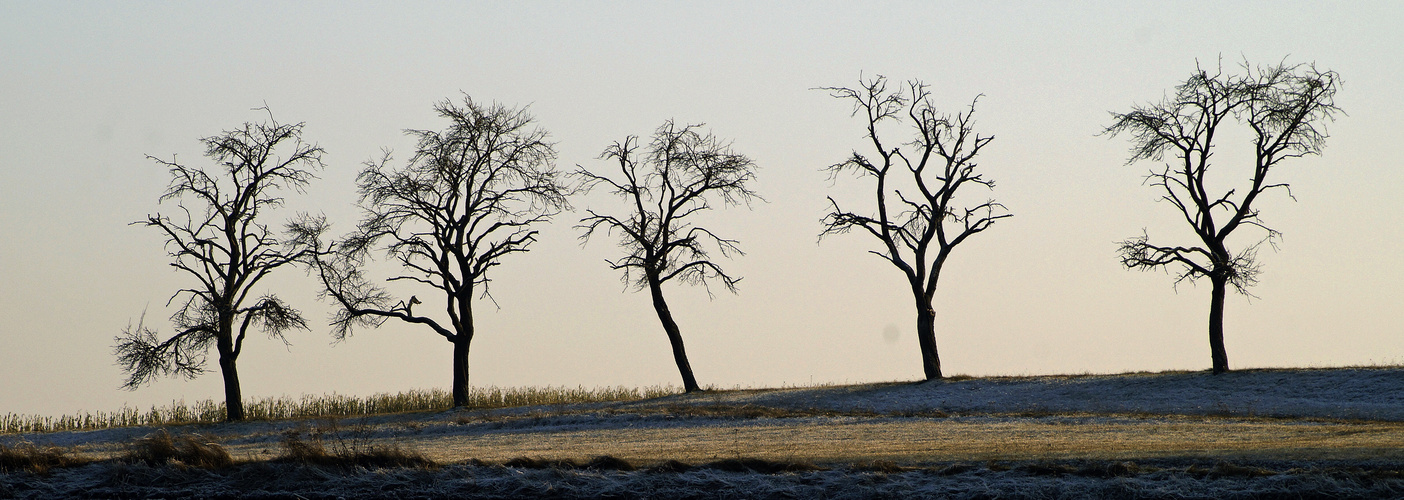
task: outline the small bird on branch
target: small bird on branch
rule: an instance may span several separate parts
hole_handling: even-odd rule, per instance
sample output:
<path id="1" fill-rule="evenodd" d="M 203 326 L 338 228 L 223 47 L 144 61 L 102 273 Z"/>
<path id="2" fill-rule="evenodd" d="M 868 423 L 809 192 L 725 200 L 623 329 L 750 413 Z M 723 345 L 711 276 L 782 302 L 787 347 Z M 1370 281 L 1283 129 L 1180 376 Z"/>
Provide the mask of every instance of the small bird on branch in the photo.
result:
<path id="1" fill-rule="evenodd" d="M 406 315 L 412 315 L 412 307 L 417 304 L 421 304 L 422 303 L 417 297 L 412 295 L 408 302 L 402 301 L 398 302 L 396 306 L 393 310 L 403 310 Z"/>

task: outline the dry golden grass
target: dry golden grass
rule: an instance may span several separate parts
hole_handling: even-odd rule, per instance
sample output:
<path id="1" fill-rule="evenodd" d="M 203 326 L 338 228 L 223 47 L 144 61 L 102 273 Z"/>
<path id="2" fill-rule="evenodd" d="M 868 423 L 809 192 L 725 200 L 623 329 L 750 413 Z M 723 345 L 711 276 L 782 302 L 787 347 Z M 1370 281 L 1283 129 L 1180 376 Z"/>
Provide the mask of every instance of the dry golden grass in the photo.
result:
<path id="1" fill-rule="evenodd" d="M 163 428 L 150 435 L 137 439 L 130 444 L 123 460 L 134 462 L 144 462 L 150 464 L 168 464 L 204 468 L 219 468 L 233 465 L 232 457 L 220 444 L 212 442 L 209 438 L 195 434 L 174 437 Z"/>
<path id="2" fill-rule="evenodd" d="M 362 424 L 343 430 L 335 420 L 328 420 L 311 430 L 299 429 L 285 432 L 281 443 L 286 453 L 277 460 L 321 466 L 360 467 L 430 467 L 436 464 L 414 450 L 404 448 L 397 442 L 380 442 L 369 437 L 374 430 Z"/>
<path id="3" fill-rule="evenodd" d="M 214 468 L 245 462 L 269 460 L 324 466 L 425 467 L 456 463 L 486 463 L 533 467 L 577 467 L 623 470 L 641 466 L 659 470 L 748 459 L 781 464 L 839 465 L 893 471 L 933 462 L 1015 461 L 1029 463 L 1084 459 L 1113 464 L 1160 458 L 1193 458 L 1220 461 L 1263 460 L 1373 460 L 1404 461 L 1404 422 L 1226 418 L 1222 417 L 1065 415 L 1048 417 L 900 417 L 869 415 L 774 414 L 755 408 L 736 409 L 713 406 L 693 410 L 693 415 L 662 419 L 646 411 L 643 419 L 609 418 L 620 414 L 601 411 L 599 424 L 577 413 L 543 413 L 492 420 L 426 419 L 412 414 L 344 425 L 333 419 L 304 423 L 261 440 L 256 435 L 269 431 L 245 427 L 246 435 L 171 435 L 162 430 L 107 451 L 47 448 L 24 445 L 0 449 L 0 469 L 37 471 L 104 460 L 137 461 Z M 571 424 L 588 427 L 571 431 Z"/>
<path id="4" fill-rule="evenodd" d="M 896 419 L 857 418 L 722 422 L 657 428 L 617 428 L 552 432 L 530 430 L 437 435 L 430 438 L 405 437 L 404 443 L 439 463 L 461 462 L 472 459 L 499 462 L 523 456 L 546 460 L 579 460 L 595 456 L 614 456 L 638 465 L 673 460 L 694 463 L 742 457 L 795 462 L 840 463 L 890 462 L 907 464 L 933 461 L 1098 459 L 1107 460 L 1183 457 L 1227 459 L 1404 459 L 1404 424 L 1387 422 L 1308 422 L 1285 420 L 1250 420 L 1204 417 L 1110 418 L 1089 416 L 1084 418 Z"/>
<path id="5" fill-rule="evenodd" d="M 306 395 L 299 399 L 287 397 L 251 400 L 244 403 L 248 420 L 270 420 L 359 416 L 420 411 L 452 409 L 452 398 L 449 392 L 439 389 L 426 390 L 414 390 L 393 394 L 382 393 L 364 397 L 340 395 Z M 8 413 L 0 416 L 0 434 L 90 430 L 134 426 L 155 426 L 216 423 L 225 421 L 225 404 L 205 399 L 189 405 L 182 401 L 144 411 L 130 407 L 111 412 L 100 411 L 54 417 Z M 480 409 L 571 403 L 627 401 L 659 397 L 679 393 L 672 386 L 656 386 L 640 388 L 618 387 L 589 388 L 545 387 L 502 388 L 491 386 L 471 390 L 469 408 Z"/>
<path id="6" fill-rule="evenodd" d="M 1200 458 L 1218 460 L 1350 460 L 1383 459 L 1404 463 L 1404 422 L 1140 414 L 1067 414 L 1044 410 L 952 416 L 935 409 L 880 413 L 874 410 L 803 408 L 810 396 L 763 398 L 775 389 L 750 389 L 658 398 L 678 393 L 672 388 L 641 389 L 489 388 L 475 390 L 473 411 L 422 413 L 413 411 L 448 409 L 448 394 L 438 390 L 355 398 L 335 395 L 266 401 L 250 406 L 254 420 L 302 419 L 291 432 L 287 423 L 257 422 L 208 428 L 220 434 L 180 439 L 210 445 L 236 462 L 274 460 L 323 465 L 420 466 L 481 461 L 486 463 L 583 464 L 606 457 L 629 466 L 656 467 L 747 459 L 806 464 L 868 464 L 879 471 L 931 462 L 1096 460 L 1110 463 L 1161 458 Z M 0 466 L 35 470 L 88 460 L 133 460 L 134 450 L 160 441 L 129 443 L 128 431 L 94 435 L 66 450 L 0 446 Z M 122 425 L 217 422 L 222 418 L 222 406 L 206 402 L 190 407 L 179 405 L 114 419 Z M 73 418 L 58 424 L 11 419 L 0 424 L 103 427 L 102 419 Z M 894 384 L 835 387 L 812 395 L 857 393 Z M 340 426 L 335 417 L 373 415 L 352 426 Z M 164 459 L 209 468 L 197 457 Z M 604 405 L 556 406 L 561 403 L 612 402 Z M 480 410 L 527 405 L 535 408 L 489 411 Z"/>
<path id="7" fill-rule="evenodd" d="M 82 457 L 70 450 L 52 446 L 38 446 L 29 442 L 20 442 L 12 445 L 0 444 L 0 473 L 18 471 L 28 471 L 33 473 L 42 474 L 48 472 L 51 468 L 82 465 L 91 462 L 88 458 Z"/>

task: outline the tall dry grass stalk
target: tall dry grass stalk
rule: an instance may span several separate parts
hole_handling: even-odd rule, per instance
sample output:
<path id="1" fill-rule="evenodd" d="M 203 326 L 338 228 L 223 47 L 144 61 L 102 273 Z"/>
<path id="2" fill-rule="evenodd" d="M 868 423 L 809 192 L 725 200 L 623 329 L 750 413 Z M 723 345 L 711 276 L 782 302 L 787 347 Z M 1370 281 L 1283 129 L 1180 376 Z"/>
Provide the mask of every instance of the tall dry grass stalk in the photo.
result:
<path id="1" fill-rule="evenodd" d="M 159 429 L 157 432 L 129 443 L 125 460 L 132 462 L 143 462 L 154 465 L 161 464 L 174 464 L 211 469 L 231 466 L 234 462 L 229 453 L 219 444 L 210 441 L 197 434 L 178 436 L 173 436 L 164 429 Z"/>
<path id="2" fill-rule="evenodd" d="M 89 463 L 89 459 L 78 456 L 70 450 L 52 446 L 38 446 L 27 441 L 22 441 L 9 445 L 0 442 L 0 473 L 5 473 L 24 470 L 40 474 L 48 472 L 51 468 L 81 465 Z"/>
<path id="3" fill-rule="evenodd" d="M 270 420 L 327 417 L 343 417 L 419 411 L 444 410 L 452 407 L 452 397 L 447 391 L 438 389 L 408 391 L 395 394 L 382 393 L 364 397 L 335 394 L 323 395 L 305 395 L 298 399 L 284 396 L 247 401 L 245 405 L 246 417 L 251 420 Z M 163 407 L 153 407 L 147 411 L 126 407 L 113 412 L 96 411 L 56 417 L 8 413 L 0 416 L 0 434 L 90 430 L 143 425 L 155 426 L 223 422 L 225 415 L 224 403 L 205 400 L 189 404 L 180 400 Z M 675 394 L 681 391 L 669 386 L 654 386 L 642 388 L 614 387 L 593 388 L 541 387 L 503 387 L 475 388 L 470 394 L 470 408 L 483 409 L 535 405 L 639 400 Z"/>
<path id="4" fill-rule="evenodd" d="M 283 434 L 282 443 L 287 453 L 278 460 L 289 462 L 327 466 L 394 467 L 433 467 L 437 464 L 411 448 L 402 447 L 398 442 L 385 443 L 375 439 L 375 430 L 366 424 L 364 419 L 349 426 L 344 426 L 334 418 L 328 418 L 309 428 L 304 424 Z"/>

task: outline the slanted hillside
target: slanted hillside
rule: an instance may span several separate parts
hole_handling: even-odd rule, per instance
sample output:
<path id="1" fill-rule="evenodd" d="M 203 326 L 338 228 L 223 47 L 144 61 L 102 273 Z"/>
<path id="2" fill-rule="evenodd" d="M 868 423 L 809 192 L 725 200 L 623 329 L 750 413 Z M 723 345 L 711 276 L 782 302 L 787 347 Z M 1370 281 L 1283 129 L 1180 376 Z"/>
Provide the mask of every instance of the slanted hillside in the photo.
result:
<path id="1" fill-rule="evenodd" d="M 392 414 L 360 418 L 262 422 L 0 436 L 8 450 L 50 450 L 72 459 L 43 473 L 22 470 L 22 465 L 0 465 L 0 497 L 39 498 L 74 495 L 104 497 L 435 497 L 676 497 L 680 498 L 917 496 L 1055 498 L 1069 494 L 1090 498 L 1268 496 L 1399 497 L 1404 490 L 1404 368 L 1351 368 L 1309 370 L 1247 370 L 1219 376 L 1195 373 L 965 378 L 929 382 L 705 392 L 632 401 Z M 163 432 L 208 453 L 212 442 L 233 464 L 150 454 L 150 443 Z"/>

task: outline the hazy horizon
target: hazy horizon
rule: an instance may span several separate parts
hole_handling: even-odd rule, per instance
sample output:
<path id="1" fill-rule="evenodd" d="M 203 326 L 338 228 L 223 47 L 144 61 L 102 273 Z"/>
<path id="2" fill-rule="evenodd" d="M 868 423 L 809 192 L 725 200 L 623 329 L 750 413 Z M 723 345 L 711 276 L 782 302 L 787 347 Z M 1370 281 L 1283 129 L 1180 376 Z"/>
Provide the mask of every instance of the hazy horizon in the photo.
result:
<path id="1" fill-rule="evenodd" d="M 1339 72 L 1343 82 L 1323 155 L 1285 161 L 1272 180 L 1291 183 L 1295 202 L 1279 191 L 1262 200 L 1262 217 L 1285 237 L 1260 253 L 1264 272 L 1254 298 L 1229 297 L 1225 338 L 1232 368 L 1404 364 L 1404 267 L 1397 249 L 1404 246 L 1404 163 L 1390 148 L 1404 133 L 1404 59 L 1404 6 L 1390 2 L 1125 4 L 927 3 L 520 4 L 47 3 L 0 0 L 0 317 L 0 413 L 56 414 L 223 398 L 217 363 L 199 379 L 166 378 L 129 393 L 111 351 L 114 336 L 146 312 L 147 323 L 170 335 L 166 301 L 185 279 L 170 267 L 159 233 L 129 223 L 176 206 L 157 203 L 169 173 L 145 155 L 208 166 L 197 140 L 267 116 L 252 109 L 267 104 L 281 123 L 305 122 L 304 139 L 326 148 L 326 171 L 267 220 L 273 226 L 300 211 L 325 213 L 339 234 L 357 223 L 354 178 L 362 163 L 391 148 L 400 167 L 414 145 L 403 129 L 443 129 L 431 105 L 466 93 L 479 101 L 526 107 L 556 144 L 558 170 L 604 167 L 599 151 L 630 134 L 646 136 L 667 119 L 700 124 L 760 165 L 754 188 L 767 202 L 706 215 L 714 230 L 739 241 L 745 255 L 722 264 L 742 279 L 738 295 L 675 285 L 666 290 L 700 384 L 722 387 L 920 379 L 911 296 L 899 271 L 871 254 L 872 238 L 856 233 L 818 239 L 828 194 L 861 209 L 869 185 L 850 176 L 832 181 L 820 170 L 867 146 L 849 105 L 813 87 L 857 85 L 860 75 L 927 81 L 941 110 L 957 113 L 982 93 L 975 130 L 995 137 L 978 161 L 997 187 L 988 193 L 1015 214 L 955 249 L 936 296 L 937 339 L 946 375 L 1038 374 L 1208 369 L 1208 283 L 1172 287 L 1173 275 L 1125 271 L 1116 258 L 1116 242 L 1146 231 L 1156 240 L 1189 243 L 1183 221 L 1142 180 L 1153 161 L 1126 166 L 1128 140 L 1097 135 L 1115 112 L 1158 100 L 1201 65 L 1308 63 Z M 479 301 L 471 372 L 473 385 L 678 385 L 678 375 L 647 294 L 634 292 L 603 261 L 619 254 L 610 237 L 580 247 L 574 227 L 586 207 L 614 208 L 615 200 L 600 192 L 570 200 L 576 207 L 545 226 L 531 252 L 507 258 L 493 276 L 493 301 Z M 356 395 L 449 386 L 450 346 L 429 330 L 392 322 L 333 346 L 312 278 L 287 268 L 261 285 L 303 311 L 314 329 L 288 334 L 292 347 L 252 334 L 239 360 L 245 398 L 330 392 Z M 1224 147 L 1217 167 L 1227 181 L 1246 177 L 1233 147 Z M 1256 240 L 1244 233 L 1235 249 Z"/>

